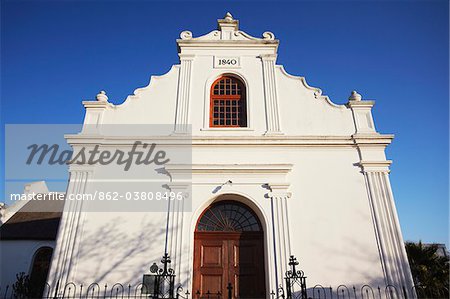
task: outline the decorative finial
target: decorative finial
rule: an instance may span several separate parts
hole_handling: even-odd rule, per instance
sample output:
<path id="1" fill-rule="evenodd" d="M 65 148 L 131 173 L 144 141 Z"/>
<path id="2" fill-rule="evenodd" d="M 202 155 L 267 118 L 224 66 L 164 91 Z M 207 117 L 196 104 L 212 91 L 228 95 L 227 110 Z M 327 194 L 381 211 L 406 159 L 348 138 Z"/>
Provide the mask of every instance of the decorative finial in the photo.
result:
<path id="1" fill-rule="evenodd" d="M 108 98 L 105 91 L 104 92 L 103 90 L 99 92 L 96 96 L 97 101 L 103 102 L 107 102 L 108 100 Z"/>
<path id="2" fill-rule="evenodd" d="M 183 31 L 182 33 L 181 31 L 180 38 L 184 40 L 191 39 L 192 39 L 193 35 L 191 31 Z"/>
<path id="3" fill-rule="evenodd" d="M 262 34 L 264 35 L 262 35 L 264 40 L 273 40 L 275 39 L 275 35 L 271 32 L 267 31 Z"/>
<path id="4" fill-rule="evenodd" d="M 362 96 L 355 91 L 352 91 L 350 97 L 349 96 L 349 101 L 360 101 L 362 100 Z"/>
<path id="5" fill-rule="evenodd" d="M 156 273 L 157 272 L 159 268 L 156 264 L 157 263 L 153 263 L 150 268 L 150 272 L 152 273 Z"/>
<path id="6" fill-rule="evenodd" d="M 231 39 L 230 36 L 231 32 L 234 32 L 239 30 L 239 21 L 233 18 L 234 17 L 230 14 L 232 13 L 227 12 L 224 17 L 223 19 L 218 19 L 218 30 L 224 32 L 228 32 L 224 34 L 224 36 L 229 38 L 221 38 L 224 39 Z"/>
<path id="7" fill-rule="evenodd" d="M 228 21 L 232 21 L 233 19 L 233 17 L 230 12 L 227 12 L 224 18 L 224 19 Z"/>

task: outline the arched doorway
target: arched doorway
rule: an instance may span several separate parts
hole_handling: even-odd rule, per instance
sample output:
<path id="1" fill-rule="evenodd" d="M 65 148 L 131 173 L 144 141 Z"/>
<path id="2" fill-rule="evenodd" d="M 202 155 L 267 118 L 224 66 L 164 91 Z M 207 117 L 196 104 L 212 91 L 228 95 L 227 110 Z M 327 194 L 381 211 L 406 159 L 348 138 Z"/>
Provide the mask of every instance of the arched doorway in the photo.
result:
<path id="1" fill-rule="evenodd" d="M 265 298 L 266 290 L 265 286 L 264 249 L 264 234 L 260 221 L 255 213 L 247 206 L 237 201 L 225 200 L 216 202 L 207 208 L 199 218 L 194 235 L 194 258 L 193 293 L 200 292 L 202 298 L 207 297 L 208 290 L 212 294 L 221 293 L 225 299 L 228 293 L 227 286 L 230 282 L 233 288 L 233 298 Z"/>
<path id="2" fill-rule="evenodd" d="M 52 247 L 41 247 L 35 252 L 30 273 L 29 277 L 31 298 L 42 298 L 45 288 L 53 251 Z"/>

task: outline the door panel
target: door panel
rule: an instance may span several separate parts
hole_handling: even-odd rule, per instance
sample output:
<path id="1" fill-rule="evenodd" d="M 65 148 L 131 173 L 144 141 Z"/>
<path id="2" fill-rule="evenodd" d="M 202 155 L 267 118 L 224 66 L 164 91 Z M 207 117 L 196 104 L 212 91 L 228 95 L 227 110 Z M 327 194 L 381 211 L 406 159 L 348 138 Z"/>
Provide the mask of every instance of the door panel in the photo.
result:
<path id="1" fill-rule="evenodd" d="M 203 299 L 208 291 L 212 294 L 219 292 L 225 296 L 221 298 L 226 299 L 228 281 L 233 285 L 233 298 L 265 298 L 264 254 L 263 247 L 263 234 L 239 233 L 229 233 L 213 232 L 205 233 L 195 232 L 193 290 L 194 295 L 199 290 Z"/>
<path id="2" fill-rule="evenodd" d="M 224 277 L 225 268 L 224 265 L 227 260 L 227 241 L 225 240 L 206 239 L 201 241 L 196 239 L 194 247 L 195 254 L 194 255 L 194 269 L 193 282 L 195 286 L 194 288 L 194 292 L 200 291 L 201 295 L 205 295 L 208 291 L 213 294 L 217 294 L 217 292 L 221 292 L 226 284 L 227 277 Z"/>
<path id="3" fill-rule="evenodd" d="M 222 244 L 209 244 L 211 245 L 206 244 L 202 244 L 201 249 L 201 266 L 204 267 L 222 267 L 222 255 L 223 248 Z"/>
<path id="4" fill-rule="evenodd" d="M 223 280 L 222 274 L 216 275 L 206 274 L 208 275 L 201 274 L 201 295 L 205 295 L 209 292 L 213 294 L 215 294 L 221 290 L 222 290 Z"/>
<path id="5" fill-rule="evenodd" d="M 233 262 L 229 270 L 229 277 L 231 277 L 234 282 L 234 296 L 237 298 L 265 298 L 264 263 L 262 236 L 259 238 L 247 238 L 244 234 L 237 240 L 230 240 L 228 245 L 234 249 L 231 252 L 232 256 L 230 258 Z"/>

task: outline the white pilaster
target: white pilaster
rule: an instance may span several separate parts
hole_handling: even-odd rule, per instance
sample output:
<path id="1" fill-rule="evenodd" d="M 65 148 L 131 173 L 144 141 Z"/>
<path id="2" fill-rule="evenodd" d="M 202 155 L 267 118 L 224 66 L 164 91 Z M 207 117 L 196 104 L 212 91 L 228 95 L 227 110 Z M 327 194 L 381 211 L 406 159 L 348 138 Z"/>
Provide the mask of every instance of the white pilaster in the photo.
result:
<path id="1" fill-rule="evenodd" d="M 374 101 L 366 100 L 362 100 L 362 96 L 355 91 L 352 91 L 350 98 L 349 96 L 349 101 L 347 105 L 351 108 L 353 116 L 355 127 L 356 134 L 368 134 L 376 132 L 372 115 L 371 110 L 375 103 Z"/>
<path id="2" fill-rule="evenodd" d="M 183 244 L 187 243 L 184 239 L 186 235 L 185 228 L 185 215 L 184 211 L 185 207 L 185 201 L 189 195 L 189 185 L 184 183 L 169 183 L 170 192 L 174 192 L 175 196 L 174 199 L 170 202 L 169 219 L 168 244 L 168 252 L 171 258 L 172 263 L 172 267 L 177 275 L 176 281 L 176 285 L 183 284 L 183 279 L 187 279 L 187 277 L 181 277 L 187 272 L 182 270 L 189 269 L 189 257 L 182 254 L 182 253 L 187 251 L 186 244 L 183 248 Z M 180 193 L 181 198 L 176 196 Z"/>
<path id="3" fill-rule="evenodd" d="M 233 38 L 233 34 L 239 30 L 239 21 L 234 19 L 233 18 L 232 16 L 228 11 L 223 19 L 218 19 L 218 28 L 220 32 L 222 41 L 223 40 L 230 40 Z"/>
<path id="4" fill-rule="evenodd" d="M 192 68 L 192 64 L 194 55 L 184 54 L 179 54 L 180 58 L 180 65 L 178 85 L 177 104 L 176 108 L 175 125 L 175 133 L 185 134 L 188 133 L 189 112 L 191 83 Z"/>
<path id="5" fill-rule="evenodd" d="M 289 257 L 291 254 L 291 245 L 289 231 L 287 200 L 291 197 L 291 193 L 288 190 L 289 184 L 273 184 L 273 183 L 268 185 L 271 190 L 269 194 L 271 201 L 273 225 L 273 241 L 275 253 L 275 260 L 276 282 L 277 286 L 283 283 L 283 279 L 288 267 Z"/>
<path id="6" fill-rule="evenodd" d="M 416 298 L 416 294 L 412 289 L 413 285 L 413 281 L 406 253 L 405 246 L 402 236 L 388 175 L 389 169 L 390 161 L 373 162 L 365 161 L 360 161 L 366 179 L 373 222 L 379 250 L 380 258 L 385 278 L 386 285 L 391 285 L 396 287 L 401 298 L 403 297 L 403 287 L 408 294 L 408 298 Z"/>
<path id="7" fill-rule="evenodd" d="M 100 132 L 104 114 L 108 107 L 113 106 L 108 102 L 108 98 L 105 91 L 100 91 L 96 97 L 96 101 L 88 100 L 90 101 L 82 101 L 86 111 L 85 117 L 83 125 L 82 133 L 89 134 L 99 134 Z"/>
<path id="8" fill-rule="evenodd" d="M 279 112 L 277 91 L 275 73 L 275 63 L 277 55 L 275 54 L 266 54 L 260 56 L 262 62 L 263 76 L 264 82 L 263 80 L 265 99 L 266 121 L 267 128 L 266 129 L 266 135 L 275 135 L 282 134 L 280 125 L 279 116 Z"/>
<path id="9" fill-rule="evenodd" d="M 81 194 L 86 193 L 88 180 L 91 178 L 92 170 L 83 168 L 76 165 L 71 165 L 70 170 L 70 177 L 67 190 L 64 210 L 61 218 L 52 265 L 50 271 L 48 281 L 52 283 L 52 291 L 56 290 L 57 283 L 60 294 L 64 291 L 64 287 L 67 283 L 72 282 L 73 274 L 73 265 L 76 265 L 76 260 L 79 242 L 83 224 L 83 211 L 82 213 L 83 204 L 83 200 L 70 200 L 70 196 L 76 194 Z"/>

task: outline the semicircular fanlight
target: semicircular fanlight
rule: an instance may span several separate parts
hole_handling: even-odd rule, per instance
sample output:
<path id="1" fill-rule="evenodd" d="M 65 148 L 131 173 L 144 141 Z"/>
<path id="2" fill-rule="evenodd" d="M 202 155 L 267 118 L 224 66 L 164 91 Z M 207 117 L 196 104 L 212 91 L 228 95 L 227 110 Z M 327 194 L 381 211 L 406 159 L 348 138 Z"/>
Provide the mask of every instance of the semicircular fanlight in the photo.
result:
<path id="1" fill-rule="evenodd" d="M 236 232 L 253 232 L 262 231 L 261 226 L 254 212 L 244 205 L 237 202 L 223 201 L 212 205 L 206 210 L 200 219 L 197 226 L 197 231 Z"/>

